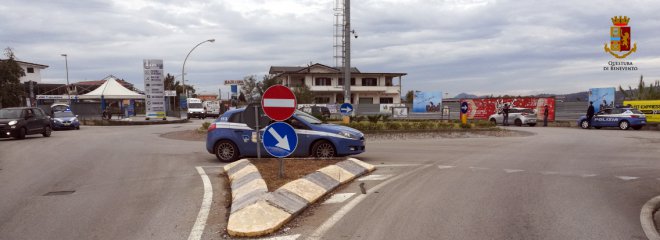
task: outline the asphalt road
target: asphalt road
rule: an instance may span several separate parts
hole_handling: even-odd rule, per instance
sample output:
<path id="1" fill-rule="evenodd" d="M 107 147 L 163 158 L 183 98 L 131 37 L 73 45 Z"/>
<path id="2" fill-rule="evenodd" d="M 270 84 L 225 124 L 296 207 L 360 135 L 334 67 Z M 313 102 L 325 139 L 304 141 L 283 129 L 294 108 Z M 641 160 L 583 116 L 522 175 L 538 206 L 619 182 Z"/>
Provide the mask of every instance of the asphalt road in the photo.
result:
<path id="1" fill-rule="evenodd" d="M 158 137 L 162 133 L 201 126 L 198 120 L 194 123 L 174 125 L 97 127 L 82 126 L 80 131 L 55 131 L 49 139 L 36 134 L 24 140 L 0 139 L 0 239 L 14 240 L 23 239 L 187 239 L 199 212 L 203 194 L 202 180 L 195 167 L 203 166 L 215 186 L 223 186 L 223 178 L 217 177 L 219 163 L 214 156 L 207 153 L 202 142 L 172 140 Z M 224 189 L 218 187 L 214 195 L 214 206 L 208 220 L 218 223 L 206 228 L 205 239 L 215 238 L 225 225 Z M 76 191 L 72 194 L 43 196 L 48 192 Z"/>
<path id="2" fill-rule="evenodd" d="M 640 207 L 647 201 L 660 193 L 660 132 L 650 131 L 590 130 L 536 127 L 532 128 L 511 128 L 534 132 L 532 136 L 495 138 L 387 139 L 367 142 L 368 152 L 357 157 L 379 167 L 376 172 L 342 188 L 326 202 L 304 212 L 280 236 L 320 239 L 645 239 L 639 220 Z M 204 192 L 202 181 L 195 167 L 202 166 L 209 176 L 213 187 L 213 204 L 202 239 L 221 239 L 226 222 L 224 178 L 218 176 L 222 164 L 205 151 L 203 142 L 174 140 L 158 137 L 163 133 L 199 127 L 200 120 L 189 124 L 119 127 L 84 127 L 79 131 L 56 131 L 51 138 L 32 136 L 25 140 L 0 140 L 0 239 L 187 239 L 198 216 Z M 76 191 L 70 194 L 43 196 L 56 191 Z M 367 194 L 362 194 L 358 186 L 365 183 Z"/>
<path id="3" fill-rule="evenodd" d="M 368 142 L 368 152 L 358 157 L 381 168 L 372 174 L 379 177 L 353 183 L 335 195 L 348 194 L 352 196 L 340 203 L 322 204 L 312 210 L 314 214 L 305 214 L 298 225 L 289 235 L 321 239 L 647 239 L 640 225 L 640 210 L 646 201 L 660 194 L 660 132 L 650 131 L 591 130 L 535 127 L 522 129 L 536 134 L 528 137 L 396 140 Z M 368 194 L 360 199 L 359 183 L 365 183 Z"/>

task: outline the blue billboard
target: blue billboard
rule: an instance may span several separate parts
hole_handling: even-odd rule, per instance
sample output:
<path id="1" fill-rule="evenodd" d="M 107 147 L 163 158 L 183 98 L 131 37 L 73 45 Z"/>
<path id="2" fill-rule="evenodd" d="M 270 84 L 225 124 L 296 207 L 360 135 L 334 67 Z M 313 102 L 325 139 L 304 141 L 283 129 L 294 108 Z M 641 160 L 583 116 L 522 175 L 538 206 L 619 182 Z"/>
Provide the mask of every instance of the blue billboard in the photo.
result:
<path id="1" fill-rule="evenodd" d="M 442 92 L 428 92 L 414 91 L 413 106 L 412 112 L 417 112 L 421 113 L 426 112 L 441 112 L 442 98 Z"/>
<path id="2" fill-rule="evenodd" d="M 593 102 L 594 109 L 596 113 L 597 112 L 604 108 L 614 108 L 615 94 L 616 90 L 612 87 L 613 88 L 593 88 L 589 89 L 589 102 Z"/>

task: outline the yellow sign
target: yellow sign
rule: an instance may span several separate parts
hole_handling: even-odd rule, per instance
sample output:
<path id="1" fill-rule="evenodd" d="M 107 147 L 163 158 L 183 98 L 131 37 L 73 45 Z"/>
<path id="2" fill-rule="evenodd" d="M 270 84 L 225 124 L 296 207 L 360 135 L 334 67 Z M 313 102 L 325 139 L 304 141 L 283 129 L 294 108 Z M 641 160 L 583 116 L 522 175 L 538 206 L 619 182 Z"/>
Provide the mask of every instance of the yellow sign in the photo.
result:
<path id="1" fill-rule="evenodd" d="M 634 101 L 624 101 L 622 105 L 627 106 L 629 105 L 639 110 L 645 114 L 647 119 L 647 122 L 660 123 L 660 100 L 638 100 Z"/>

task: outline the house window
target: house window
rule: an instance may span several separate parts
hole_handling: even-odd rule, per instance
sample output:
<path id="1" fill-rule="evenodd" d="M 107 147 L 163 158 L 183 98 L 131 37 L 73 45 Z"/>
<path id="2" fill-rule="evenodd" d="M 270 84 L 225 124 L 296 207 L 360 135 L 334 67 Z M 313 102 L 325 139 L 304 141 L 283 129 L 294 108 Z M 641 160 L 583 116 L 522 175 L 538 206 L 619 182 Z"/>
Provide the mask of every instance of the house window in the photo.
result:
<path id="1" fill-rule="evenodd" d="M 315 103 L 319 104 L 323 104 L 330 103 L 330 97 L 315 97 L 314 100 Z"/>
<path id="2" fill-rule="evenodd" d="M 380 104 L 392 104 L 393 102 L 393 98 L 391 97 L 381 97 L 380 100 Z"/>
<path id="3" fill-rule="evenodd" d="M 325 77 L 318 77 L 316 78 L 315 79 L 315 85 L 318 86 L 331 86 L 331 78 Z"/>
<path id="4" fill-rule="evenodd" d="M 34 73 L 34 68 L 30 67 L 27 68 L 27 73 Z"/>
<path id="5" fill-rule="evenodd" d="M 373 104 L 373 99 L 372 97 L 369 97 L 365 98 L 359 98 L 359 104 Z"/>
<path id="6" fill-rule="evenodd" d="M 362 81 L 362 86 L 378 86 L 378 83 L 376 78 L 363 78 Z"/>
<path id="7" fill-rule="evenodd" d="M 393 77 L 385 77 L 385 86 L 393 86 Z"/>
<path id="8" fill-rule="evenodd" d="M 338 86 L 343 86 L 344 84 L 344 78 L 339 78 L 338 82 Z M 354 86 L 355 84 L 355 78 L 351 78 L 351 85 Z"/>

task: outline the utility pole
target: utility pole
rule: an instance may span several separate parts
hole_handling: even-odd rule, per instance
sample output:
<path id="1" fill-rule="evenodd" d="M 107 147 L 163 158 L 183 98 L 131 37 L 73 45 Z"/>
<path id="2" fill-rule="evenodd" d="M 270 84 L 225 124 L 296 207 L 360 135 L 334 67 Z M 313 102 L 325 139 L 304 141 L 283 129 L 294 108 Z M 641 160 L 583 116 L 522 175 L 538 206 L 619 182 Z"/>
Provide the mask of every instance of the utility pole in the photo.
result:
<path id="1" fill-rule="evenodd" d="M 344 44 L 344 103 L 351 103 L 351 93 L 350 89 L 351 85 L 351 69 L 350 58 L 351 60 L 350 51 L 350 40 L 351 36 L 350 17 L 350 0 L 344 0 Z"/>

